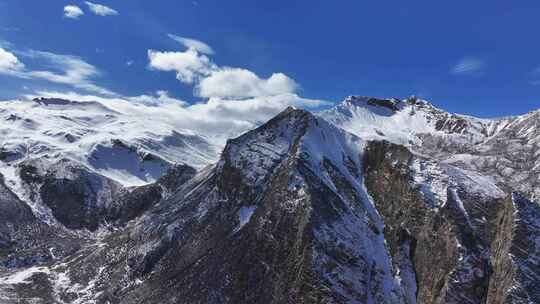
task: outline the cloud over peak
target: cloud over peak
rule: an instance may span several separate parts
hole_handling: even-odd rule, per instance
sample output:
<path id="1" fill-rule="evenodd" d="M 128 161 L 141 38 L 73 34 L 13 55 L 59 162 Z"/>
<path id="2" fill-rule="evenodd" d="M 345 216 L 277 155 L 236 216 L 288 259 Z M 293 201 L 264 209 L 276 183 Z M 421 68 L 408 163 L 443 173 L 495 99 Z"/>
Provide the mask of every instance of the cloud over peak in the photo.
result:
<path id="1" fill-rule="evenodd" d="M 85 14 L 84 13 L 80 7 L 76 5 L 66 5 L 64 8 L 64 15 L 66 18 L 77 19 L 81 16 Z"/>
<path id="2" fill-rule="evenodd" d="M 294 93 L 298 86 L 294 80 L 282 73 L 275 73 L 266 79 L 261 78 L 251 71 L 239 68 L 228 68 L 226 67 L 217 69 L 211 72 L 209 76 L 202 78 L 196 88 L 197 95 L 201 97 L 238 98 L 242 98 L 268 96 L 290 93 Z"/>
<path id="3" fill-rule="evenodd" d="M 98 101 L 113 109 L 123 112 L 127 111 L 134 115 L 140 115 L 141 118 L 154 117 L 160 121 L 165 121 L 169 122 L 179 129 L 188 130 L 208 137 L 222 145 L 225 143 L 226 139 L 251 129 L 270 119 L 288 106 L 293 106 L 303 108 L 310 108 L 328 105 L 325 101 L 302 98 L 295 94 L 286 94 L 237 100 L 227 100 L 219 98 L 212 98 L 201 103 L 189 104 L 170 96 L 167 91 L 158 91 L 154 93 L 136 96 L 125 96 L 107 97 L 88 95 L 83 95 L 73 92 L 40 91 L 24 96 L 30 99 L 37 97 L 50 97 L 81 101 Z"/>
<path id="4" fill-rule="evenodd" d="M 85 3 L 92 12 L 97 15 L 102 16 L 108 16 L 119 15 L 118 11 L 115 10 L 110 7 L 100 4 L 87 1 L 85 1 Z"/>

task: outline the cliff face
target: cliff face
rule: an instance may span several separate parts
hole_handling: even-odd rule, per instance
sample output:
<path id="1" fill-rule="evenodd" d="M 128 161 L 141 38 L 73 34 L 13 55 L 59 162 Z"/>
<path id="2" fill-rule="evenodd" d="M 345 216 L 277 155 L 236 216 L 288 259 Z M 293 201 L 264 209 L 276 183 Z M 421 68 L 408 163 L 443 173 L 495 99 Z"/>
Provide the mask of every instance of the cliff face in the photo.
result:
<path id="1" fill-rule="evenodd" d="M 512 194 L 511 198 L 507 200 L 505 206 L 497 213 L 497 233 L 492 243 L 493 266 L 496 274 L 491 278 L 488 299 L 489 303 L 532 303 L 540 301 L 540 292 L 537 287 L 540 279 L 539 252 L 540 236 L 539 238 L 540 225 L 538 219 L 540 212 L 539 205 L 518 194 Z"/>
<path id="2" fill-rule="evenodd" d="M 385 238 L 393 259 L 394 271 L 400 273 L 402 268 L 411 269 L 416 288 L 414 297 L 418 303 L 527 303 L 540 301 L 537 289 L 529 284 L 538 284 L 539 267 L 537 263 L 538 255 L 538 205 L 514 193 L 503 196 L 496 192 L 483 196 L 469 190 L 475 186 L 458 177 L 448 184 L 453 188 L 448 188 L 445 203 L 435 207 L 427 201 L 421 189 L 414 185 L 415 173 L 408 168 L 419 159 L 403 147 L 385 142 L 371 142 L 366 149 L 366 185 L 385 224 Z"/>

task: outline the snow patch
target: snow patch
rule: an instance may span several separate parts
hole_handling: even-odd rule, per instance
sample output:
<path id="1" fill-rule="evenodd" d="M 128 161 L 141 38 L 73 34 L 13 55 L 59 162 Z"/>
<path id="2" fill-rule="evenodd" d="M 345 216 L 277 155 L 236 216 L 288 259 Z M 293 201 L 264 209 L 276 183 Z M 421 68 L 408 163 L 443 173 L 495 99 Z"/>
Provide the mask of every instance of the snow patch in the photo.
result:
<path id="1" fill-rule="evenodd" d="M 234 232 L 238 232 L 240 230 L 248 223 L 250 219 L 257 207 L 258 206 L 252 205 L 250 206 L 245 206 L 241 207 L 237 214 L 239 223 L 237 227 L 234 230 Z"/>
<path id="2" fill-rule="evenodd" d="M 32 281 L 28 281 L 31 277 L 38 273 L 42 273 L 49 274 L 50 270 L 46 267 L 32 267 L 19 271 L 4 277 L 0 277 L 0 285 L 5 285 L 26 284 L 30 284 Z"/>

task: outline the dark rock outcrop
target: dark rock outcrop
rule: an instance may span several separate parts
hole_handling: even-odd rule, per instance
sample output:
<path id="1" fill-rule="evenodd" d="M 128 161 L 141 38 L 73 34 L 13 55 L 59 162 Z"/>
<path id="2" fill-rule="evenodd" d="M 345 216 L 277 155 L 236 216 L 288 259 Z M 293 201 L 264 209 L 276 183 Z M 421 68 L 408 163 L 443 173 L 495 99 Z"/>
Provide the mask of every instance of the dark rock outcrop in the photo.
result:
<path id="1" fill-rule="evenodd" d="M 366 149 L 365 160 L 365 183 L 385 223 L 384 235 L 394 262 L 394 271 L 398 272 L 404 267 L 413 267 L 417 290 L 414 298 L 419 303 L 524 303 L 540 301 L 537 290 L 532 285 L 540 284 L 540 269 L 536 261 L 539 252 L 535 247 L 538 237 L 538 219 L 540 212 L 539 206 L 517 195 L 483 201 L 465 190 L 457 191 L 448 190 L 446 203 L 439 208 L 432 208 L 424 199 L 421 191 L 412 184 L 411 172 L 407 168 L 416 156 L 403 147 L 385 142 L 371 142 Z M 460 210 L 465 204 L 467 211 Z"/>
<path id="2" fill-rule="evenodd" d="M 29 206 L 18 198 L 14 193 L 5 186 L 3 176 L 0 175 L 0 273 L 5 269 L 11 269 L 29 267 L 46 263 L 56 258 L 59 258 L 71 254 L 79 248 L 82 242 L 76 237 L 68 234 L 56 227 L 52 227 L 39 220 L 34 214 Z"/>

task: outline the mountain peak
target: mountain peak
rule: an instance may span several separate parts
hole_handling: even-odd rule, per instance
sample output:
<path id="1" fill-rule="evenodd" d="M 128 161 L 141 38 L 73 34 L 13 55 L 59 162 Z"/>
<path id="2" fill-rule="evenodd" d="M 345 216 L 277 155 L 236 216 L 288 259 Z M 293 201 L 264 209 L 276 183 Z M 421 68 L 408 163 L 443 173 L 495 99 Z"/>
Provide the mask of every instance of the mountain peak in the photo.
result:
<path id="1" fill-rule="evenodd" d="M 245 184 L 256 185 L 263 181 L 266 177 L 290 152 L 292 148 L 305 133 L 310 123 L 317 119 L 312 113 L 304 110 L 289 107 L 280 113 L 263 125 L 236 138 L 228 140 L 227 144 L 222 154 L 221 163 L 224 166 L 242 170 Z"/>
<path id="2" fill-rule="evenodd" d="M 402 103 L 400 99 L 394 98 L 381 98 L 362 96 L 357 96 L 351 95 L 346 98 L 343 103 L 352 105 L 357 106 L 367 106 L 365 105 L 381 107 L 389 109 L 393 111 L 397 111 L 401 108 L 399 107 Z"/>
<path id="3" fill-rule="evenodd" d="M 366 96 L 351 95 L 344 99 L 344 101 L 339 105 L 348 106 L 359 106 L 364 107 L 368 106 L 386 108 L 394 112 L 401 110 L 408 106 L 427 107 L 433 108 L 433 105 L 429 102 L 425 100 L 419 98 L 413 95 L 404 99 L 396 98 L 395 97 L 389 98 L 382 98 L 378 97 Z"/>
<path id="4" fill-rule="evenodd" d="M 490 120 L 484 120 L 462 115 L 452 114 L 435 107 L 430 103 L 413 96 L 402 100 L 395 98 L 386 99 L 380 98 L 356 96 L 348 96 L 343 102 L 320 114 L 326 120 L 344 129 L 365 139 L 383 139 L 402 145 L 420 144 L 423 136 L 451 134 L 458 136 L 465 136 L 464 140 L 477 142 L 485 139 L 490 127 L 494 122 Z"/>
<path id="5" fill-rule="evenodd" d="M 40 105 L 47 106 L 87 106 L 91 105 L 95 106 L 97 105 L 101 106 L 104 110 L 106 107 L 98 102 L 94 101 L 76 101 L 59 98 L 54 98 L 38 97 L 40 98 L 36 98 L 32 99 L 32 101 Z M 110 111 L 112 110 L 108 109 L 106 109 Z"/>

